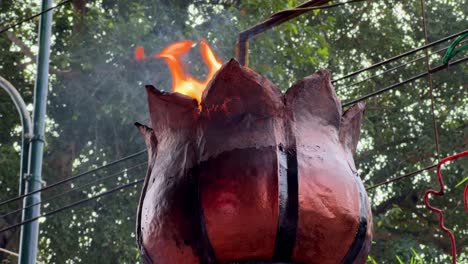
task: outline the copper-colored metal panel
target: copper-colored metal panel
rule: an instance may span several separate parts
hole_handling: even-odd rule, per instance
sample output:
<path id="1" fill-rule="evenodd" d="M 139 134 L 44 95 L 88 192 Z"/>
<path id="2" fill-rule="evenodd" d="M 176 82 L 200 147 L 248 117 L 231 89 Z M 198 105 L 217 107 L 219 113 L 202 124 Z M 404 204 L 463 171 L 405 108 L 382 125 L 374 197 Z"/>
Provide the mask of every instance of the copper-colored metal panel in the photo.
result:
<path id="1" fill-rule="evenodd" d="M 355 239 L 360 217 L 360 203 L 354 170 L 354 161 L 349 159 L 348 148 L 343 146 L 340 141 L 341 107 L 330 81 L 330 77 L 328 71 L 320 71 L 294 85 L 286 94 L 286 103 L 292 122 L 292 132 L 295 137 L 295 144 L 297 153 L 298 173 L 298 222 L 295 247 L 294 246 L 293 260 L 302 263 L 319 263 L 330 264 L 339 263 L 345 258 Z"/>
<path id="2" fill-rule="evenodd" d="M 190 98 L 177 94 L 169 94 L 160 92 L 152 87 L 147 87 L 148 97 L 151 119 L 154 130 L 143 129 L 147 143 L 150 148 L 149 155 L 149 167 L 139 208 L 138 221 L 139 227 L 137 228 L 142 250 L 153 263 L 165 264 L 182 263 L 200 263 L 196 252 L 198 223 L 197 196 L 193 177 L 187 172 L 193 167 L 196 160 L 195 147 L 193 143 L 195 127 L 198 116 L 197 104 Z"/>
<path id="3" fill-rule="evenodd" d="M 208 236 L 217 259 L 226 260 L 272 259 L 278 220 L 278 187 L 276 146 L 282 132 L 278 127 L 282 121 L 279 117 L 282 111 L 281 93 L 273 84 L 256 73 L 246 68 L 241 68 L 237 62 L 231 60 L 218 72 L 204 94 L 201 111 L 199 149 L 200 153 L 199 180 L 200 198 Z"/>
<path id="4" fill-rule="evenodd" d="M 276 156 L 275 147 L 266 147 L 258 149 L 253 148 L 233 150 L 219 155 L 202 163 L 199 168 L 200 198 L 208 236 L 218 259 L 229 260 L 272 259 L 278 219 L 278 191 Z"/>
<path id="5" fill-rule="evenodd" d="M 319 149 L 315 155 L 304 151 L 303 147 L 298 147 L 299 189 L 299 217 L 296 243 L 292 260 L 302 263 L 339 263 L 343 259 L 354 240 L 358 224 L 359 210 L 359 203 L 357 190 L 353 177 L 355 177 L 343 162 L 334 157 L 334 148 L 323 141 L 314 145 Z M 304 142 L 298 140 L 298 145 Z M 314 165 L 310 162 L 315 159 Z M 344 175 L 349 175 L 346 179 Z"/>

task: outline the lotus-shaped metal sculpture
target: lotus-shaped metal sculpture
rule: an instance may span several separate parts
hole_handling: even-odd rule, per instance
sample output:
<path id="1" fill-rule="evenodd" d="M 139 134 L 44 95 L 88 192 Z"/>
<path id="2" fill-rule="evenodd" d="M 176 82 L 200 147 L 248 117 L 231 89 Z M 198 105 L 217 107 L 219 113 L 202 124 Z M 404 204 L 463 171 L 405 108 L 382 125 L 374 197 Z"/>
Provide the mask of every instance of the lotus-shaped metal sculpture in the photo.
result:
<path id="1" fill-rule="evenodd" d="M 200 108 L 196 100 L 177 93 L 163 93 L 147 85 L 148 99 L 152 128 L 137 124 L 145 139 L 148 148 L 149 166 L 139 205 L 137 225 L 138 241 L 145 263 L 175 264 L 224 263 L 298 263 L 309 264 L 364 263 L 370 249 L 372 222 L 367 195 L 355 167 L 353 156 L 358 141 L 364 104 L 357 104 L 342 114 L 340 103 L 331 84 L 329 72 L 322 70 L 296 83 L 283 95 L 277 87 L 268 80 L 250 69 L 239 65 L 234 59 L 223 66 L 210 82 L 203 95 Z"/>

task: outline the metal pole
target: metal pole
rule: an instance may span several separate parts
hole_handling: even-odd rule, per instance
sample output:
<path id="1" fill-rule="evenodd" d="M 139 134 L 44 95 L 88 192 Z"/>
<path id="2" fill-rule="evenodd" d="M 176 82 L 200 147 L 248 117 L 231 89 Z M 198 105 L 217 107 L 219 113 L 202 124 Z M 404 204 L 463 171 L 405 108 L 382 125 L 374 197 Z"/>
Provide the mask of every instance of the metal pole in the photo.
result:
<path id="1" fill-rule="evenodd" d="M 3 88 L 10 96 L 19 113 L 21 119 L 22 131 L 21 156 L 20 170 L 19 181 L 19 195 L 23 195 L 25 187 L 23 182 L 23 178 L 27 175 L 29 166 L 28 167 L 29 157 L 29 140 L 31 137 L 32 128 L 31 119 L 29 113 L 26 108 L 26 104 L 17 90 L 13 85 L 6 80 L 0 76 L 0 88 Z"/>
<path id="2" fill-rule="evenodd" d="M 40 20 L 39 33 L 39 48 L 37 60 L 37 73 L 35 85 L 34 98 L 33 123 L 33 136 L 31 140 L 30 164 L 29 173 L 25 180 L 26 194 L 35 191 L 41 188 L 42 181 L 41 177 L 44 142 L 45 120 L 47 100 L 49 63 L 52 11 L 42 13 Z M 19 264 L 35 264 L 37 256 L 39 229 L 39 223 L 37 220 L 22 226 L 19 255 Z M 26 221 L 40 215 L 40 192 L 27 196 L 24 200 L 24 208 L 26 208 L 23 213 L 22 221 Z M 52 0 L 42 0 L 42 12 L 51 7 Z M 37 204 L 34 206 L 30 205 Z"/>

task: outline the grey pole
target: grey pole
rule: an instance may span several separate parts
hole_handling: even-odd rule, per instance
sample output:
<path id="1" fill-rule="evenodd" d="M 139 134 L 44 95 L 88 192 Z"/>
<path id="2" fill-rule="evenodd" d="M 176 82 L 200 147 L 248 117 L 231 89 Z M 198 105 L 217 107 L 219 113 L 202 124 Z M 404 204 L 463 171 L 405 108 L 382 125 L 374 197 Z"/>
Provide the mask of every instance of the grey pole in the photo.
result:
<path id="1" fill-rule="evenodd" d="M 29 150 L 29 140 L 32 136 L 32 128 L 31 119 L 29 113 L 26 108 L 26 104 L 17 90 L 14 86 L 5 79 L 0 76 L 0 88 L 2 88 L 8 93 L 17 109 L 19 113 L 21 119 L 22 131 L 21 156 L 20 170 L 19 181 L 19 195 L 24 195 L 24 185 L 23 181 L 24 177 L 28 174 Z"/>
<path id="2" fill-rule="evenodd" d="M 42 180 L 41 176 L 44 144 L 45 121 L 47 101 L 49 65 L 50 43 L 52 16 L 52 11 L 45 12 L 51 7 L 52 0 L 43 0 L 41 9 L 44 13 L 40 16 L 39 37 L 39 48 L 37 60 L 37 72 L 35 85 L 34 98 L 33 123 L 33 135 L 31 139 L 30 165 L 29 174 L 25 180 L 25 194 L 35 191 L 41 188 Z M 21 235 L 19 255 L 19 264 L 35 264 L 37 256 L 39 231 L 39 223 L 37 220 L 30 223 L 23 225 L 21 229 Z M 40 208 L 41 194 L 39 192 L 26 197 L 23 202 L 25 210 L 23 212 L 22 221 L 34 218 L 40 215 Z"/>

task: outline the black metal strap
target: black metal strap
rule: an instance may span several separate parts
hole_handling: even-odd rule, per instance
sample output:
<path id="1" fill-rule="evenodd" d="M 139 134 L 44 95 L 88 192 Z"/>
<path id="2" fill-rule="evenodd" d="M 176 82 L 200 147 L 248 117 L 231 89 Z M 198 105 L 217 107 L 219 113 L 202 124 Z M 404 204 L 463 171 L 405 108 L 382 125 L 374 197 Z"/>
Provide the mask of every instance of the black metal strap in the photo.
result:
<path id="1" fill-rule="evenodd" d="M 153 264 L 152 260 L 151 259 L 146 252 L 146 251 L 143 245 L 141 243 L 140 245 L 140 252 L 143 264 Z"/>
<path id="2" fill-rule="evenodd" d="M 279 223 L 276 238 L 273 260 L 279 262 L 287 262 L 291 259 L 296 239 L 296 235 L 298 220 L 298 166 L 296 150 L 294 146 L 286 150 L 281 144 L 278 148 L 279 172 Z"/>
<path id="3" fill-rule="evenodd" d="M 355 260 L 360 252 L 363 246 L 366 239 L 367 228 L 368 222 L 367 215 L 368 217 L 367 206 L 367 197 L 365 189 L 362 183 L 356 175 L 355 180 L 358 189 L 359 197 L 359 222 L 358 224 L 355 238 L 343 260 L 342 261 L 343 264 L 352 264 Z"/>
<path id="4" fill-rule="evenodd" d="M 198 192 L 197 198 L 198 210 L 198 216 L 199 222 L 198 233 L 197 238 L 198 236 L 197 250 L 202 264 L 214 264 L 218 263 L 216 256 L 207 232 L 206 225 L 205 217 L 201 201 L 200 187 L 199 186 L 200 168 L 204 164 L 200 164 L 194 167 L 192 171 L 194 176 L 194 180 L 196 181 L 195 186 L 197 186 Z"/>

